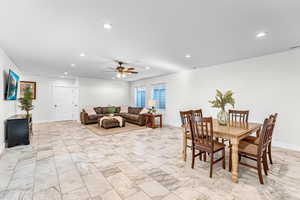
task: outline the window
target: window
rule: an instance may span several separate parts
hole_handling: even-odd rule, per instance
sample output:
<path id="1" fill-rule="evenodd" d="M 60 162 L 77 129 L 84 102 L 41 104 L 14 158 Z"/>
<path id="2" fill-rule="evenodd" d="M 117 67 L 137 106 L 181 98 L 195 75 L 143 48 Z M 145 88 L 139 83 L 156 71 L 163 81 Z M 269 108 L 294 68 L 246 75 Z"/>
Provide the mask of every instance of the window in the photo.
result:
<path id="1" fill-rule="evenodd" d="M 145 96 L 146 92 L 144 88 L 136 88 L 135 91 L 135 103 L 137 107 L 145 107 Z"/>
<path id="2" fill-rule="evenodd" d="M 152 92 L 153 96 L 152 97 L 154 101 L 155 99 L 156 105 L 156 109 L 165 109 L 166 107 L 166 89 L 165 84 L 160 84 L 159 85 L 155 85 L 153 86 L 153 90 Z"/>

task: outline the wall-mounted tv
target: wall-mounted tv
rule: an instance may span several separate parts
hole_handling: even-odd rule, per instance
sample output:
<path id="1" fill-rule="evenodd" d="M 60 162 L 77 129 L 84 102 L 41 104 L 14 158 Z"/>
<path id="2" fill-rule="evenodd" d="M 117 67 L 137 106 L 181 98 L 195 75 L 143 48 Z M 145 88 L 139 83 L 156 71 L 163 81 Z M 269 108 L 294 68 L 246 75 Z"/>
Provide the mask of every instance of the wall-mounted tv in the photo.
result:
<path id="1" fill-rule="evenodd" d="M 6 93 L 5 97 L 6 95 L 6 100 L 15 100 L 17 99 L 17 95 L 19 80 L 19 76 L 15 73 L 13 71 L 9 70 L 9 73 L 7 79 L 7 84 Z"/>

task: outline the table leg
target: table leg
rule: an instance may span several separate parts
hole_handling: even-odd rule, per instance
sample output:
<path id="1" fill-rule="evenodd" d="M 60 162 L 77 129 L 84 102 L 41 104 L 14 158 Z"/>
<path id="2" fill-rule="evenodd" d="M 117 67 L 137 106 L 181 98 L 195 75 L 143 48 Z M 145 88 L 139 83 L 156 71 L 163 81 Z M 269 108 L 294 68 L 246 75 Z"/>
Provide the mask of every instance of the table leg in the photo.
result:
<path id="1" fill-rule="evenodd" d="M 146 120 L 146 127 L 148 128 L 149 127 L 148 122 L 149 124 L 148 120 L 149 122 L 149 117 L 147 115 Z"/>
<path id="2" fill-rule="evenodd" d="M 162 116 L 160 116 L 160 128 L 162 128 Z"/>
<path id="3" fill-rule="evenodd" d="M 231 140 L 232 146 L 232 182 L 237 183 L 238 183 L 238 167 L 239 163 L 238 152 L 238 148 L 239 140 L 236 138 L 235 138 Z"/>
<path id="4" fill-rule="evenodd" d="M 181 135 L 183 135 L 182 142 L 182 157 L 184 161 L 186 161 L 187 153 L 186 151 L 187 147 L 187 142 L 185 130 L 183 130 L 183 134 Z"/>

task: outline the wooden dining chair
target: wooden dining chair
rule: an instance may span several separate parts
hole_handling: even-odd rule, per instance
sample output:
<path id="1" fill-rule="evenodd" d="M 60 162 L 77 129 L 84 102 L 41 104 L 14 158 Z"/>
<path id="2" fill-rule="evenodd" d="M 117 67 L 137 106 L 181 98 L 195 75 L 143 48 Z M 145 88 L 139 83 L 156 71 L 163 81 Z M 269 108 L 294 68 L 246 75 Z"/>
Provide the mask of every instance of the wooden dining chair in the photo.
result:
<path id="1" fill-rule="evenodd" d="M 197 109 L 199 110 L 193 110 L 193 115 L 195 119 L 196 120 L 200 120 L 203 116 L 202 109 Z"/>
<path id="2" fill-rule="evenodd" d="M 272 135 L 271 135 L 269 144 L 268 148 L 267 153 L 269 160 L 270 164 L 273 164 L 272 155 L 272 150 L 271 152 L 272 146 L 272 138 L 275 125 L 275 124 L 277 120 L 278 113 L 274 113 L 276 114 L 272 114 L 269 116 L 269 120 L 270 118 L 273 124 L 274 122 L 274 126 L 272 131 Z M 259 143 L 259 132 L 257 132 L 256 136 L 248 136 L 241 141 L 244 141 L 254 144 L 258 145 Z"/>
<path id="3" fill-rule="evenodd" d="M 248 167 L 256 169 L 258 173 L 260 184 L 264 184 L 262 173 L 262 166 L 263 164 L 263 169 L 266 175 L 268 175 L 267 169 L 268 169 L 267 163 L 267 159 L 266 155 L 268 146 L 271 138 L 274 125 L 274 124 L 271 119 L 265 119 L 263 125 L 259 138 L 259 143 L 258 145 L 254 144 L 244 141 L 240 141 L 238 148 L 239 160 L 240 164 Z M 248 163 L 244 163 L 241 159 L 242 157 L 256 161 L 256 166 L 249 165 Z M 232 165 L 232 163 L 229 164 Z M 230 157 L 232 156 L 231 154 Z"/>
<path id="4" fill-rule="evenodd" d="M 212 177 L 213 165 L 220 161 L 222 161 L 222 166 L 224 170 L 225 168 L 225 145 L 215 140 L 213 130 L 213 121 L 211 117 L 203 117 L 199 120 L 195 120 L 194 116 L 189 116 L 190 130 L 192 138 L 192 166 L 190 167 L 194 168 L 195 161 L 195 157 L 200 156 L 201 159 L 202 154 L 204 154 L 209 153 L 210 157 L 210 178 Z M 214 160 L 214 154 L 222 150 L 222 157 L 216 160 Z M 196 150 L 200 151 L 198 152 L 200 153 L 196 154 Z"/>
<path id="5" fill-rule="evenodd" d="M 230 110 L 228 111 L 229 113 L 229 122 L 231 122 L 234 126 L 234 123 L 248 123 L 249 111 L 250 110 Z"/>
<path id="6" fill-rule="evenodd" d="M 242 124 L 246 124 L 248 123 L 249 111 L 250 110 L 233 110 L 231 109 L 228 111 L 229 115 L 229 124 L 232 126 L 240 126 Z M 231 143 L 227 139 L 223 139 L 222 137 L 222 143 L 225 143 L 227 141 L 229 142 L 229 148 L 230 154 L 231 156 L 232 152 Z M 232 157 L 230 156 L 229 159 L 229 171 L 231 171 L 231 167 L 230 163 L 232 162 Z"/>
<path id="7" fill-rule="evenodd" d="M 192 117 L 193 113 L 193 111 L 191 110 L 188 111 L 180 111 L 180 115 L 182 124 L 183 138 L 183 147 L 182 152 L 183 160 L 186 161 L 187 153 L 187 148 L 191 148 L 190 144 L 189 146 L 187 141 L 192 139 L 189 126 L 189 117 Z"/>

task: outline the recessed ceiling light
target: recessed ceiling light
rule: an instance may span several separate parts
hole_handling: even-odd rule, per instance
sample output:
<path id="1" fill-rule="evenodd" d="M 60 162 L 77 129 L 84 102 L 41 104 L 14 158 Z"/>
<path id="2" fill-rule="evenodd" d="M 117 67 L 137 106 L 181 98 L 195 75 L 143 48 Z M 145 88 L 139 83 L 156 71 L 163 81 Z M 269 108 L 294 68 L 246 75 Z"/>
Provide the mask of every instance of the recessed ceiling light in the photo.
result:
<path id="1" fill-rule="evenodd" d="M 259 32 L 256 34 L 256 38 L 262 38 L 266 37 L 267 33 L 262 31 L 263 32 Z"/>
<path id="2" fill-rule="evenodd" d="M 105 23 L 103 27 L 105 27 L 103 28 L 109 30 L 112 29 L 112 24 L 106 23 Z"/>
<path id="3" fill-rule="evenodd" d="M 146 70 L 152 69 L 148 66 L 147 65 Z"/>
<path id="4" fill-rule="evenodd" d="M 64 72 L 65 77 L 67 74 L 68 76 L 68 72 Z"/>
<path id="5" fill-rule="evenodd" d="M 76 65 L 75 64 L 71 64 L 71 67 L 75 67 Z"/>
<path id="6" fill-rule="evenodd" d="M 83 57 L 85 56 L 85 53 L 81 53 L 80 56 Z"/>
<path id="7" fill-rule="evenodd" d="M 185 57 L 186 58 L 191 58 L 191 55 L 190 54 L 186 54 Z"/>

